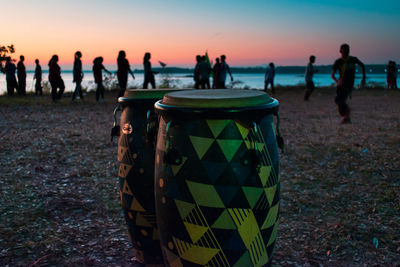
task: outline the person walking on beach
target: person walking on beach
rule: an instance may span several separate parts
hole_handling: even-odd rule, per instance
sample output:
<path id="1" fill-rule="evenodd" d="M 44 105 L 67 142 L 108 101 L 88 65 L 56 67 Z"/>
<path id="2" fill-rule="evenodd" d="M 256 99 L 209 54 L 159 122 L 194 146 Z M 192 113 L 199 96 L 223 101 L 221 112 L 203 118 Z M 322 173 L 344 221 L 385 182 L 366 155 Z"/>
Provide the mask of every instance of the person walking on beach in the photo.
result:
<path id="1" fill-rule="evenodd" d="M 48 65 L 49 65 L 49 81 L 51 85 L 52 90 L 51 91 L 52 99 L 54 102 L 59 101 L 62 97 L 65 87 L 64 82 L 61 76 L 61 69 L 59 65 L 58 64 L 58 59 L 59 61 L 58 55 L 53 55 Z"/>
<path id="2" fill-rule="evenodd" d="M 217 87 L 218 88 L 222 89 L 226 89 L 225 81 L 226 81 L 227 74 L 229 74 L 231 79 L 231 81 L 233 81 L 233 77 L 231 73 L 229 65 L 226 62 L 226 57 L 225 55 L 221 55 L 221 60 L 219 73 L 218 77 L 219 76 Z"/>
<path id="3" fill-rule="evenodd" d="M 319 71 L 313 68 L 315 67 L 313 65 L 315 62 L 316 57 L 313 55 L 312 54 L 309 58 L 309 62 L 306 68 L 305 77 L 306 87 L 306 91 L 304 97 L 304 101 L 308 101 L 310 96 L 314 90 L 315 88 L 313 80 L 313 74 Z"/>
<path id="4" fill-rule="evenodd" d="M 216 58 L 216 62 L 214 66 L 213 67 L 213 84 L 212 88 L 215 89 L 217 88 L 217 86 L 219 78 L 220 70 L 220 59 L 218 58 Z"/>
<path id="5" fill-rule="evenodd" d="M 393 88 L 391 89 L 397 89 L 397 69 L 396 64 L 394 61 L 390 61 L 388 62 L 387 71 L 387 89 Z"/>
<path id="6" fill-rule="evenodd" d="M 274 83 L 275 72 L 275 68 L 274 63 L 271 62 L 267 68 L 266 67 L 265 79 L 264 90 L 267 94 L 268 85 L 270 84 L 271 86 L 271 90 L 273 95 L 275 94 Z"/>
<path id="7" fill-rule="evenodd" d="M 133 72 L 130 67 L 129 61 L 126 59 L 126 55 L 125 51 L 121 50 L 118 55 L 117 62 L 118 69 L 117 72 L 117 76 L 120 89 L 118 96 L 118 97 L 122 97 L 124 95 L 125 91 L 127 88 L 128 77 L 128 73 L 130 73 L 133 79 L 135 79 Z"/>
<path id="8" fill-rule="evenodd" d="M 99 102 L 104 102 L 104 90 L 103 81 L 102 70 L 103 70 L 109 74 L 111 74 L 111 72 L 106 69 L 102 63 L 103 63 L 103 57 L 96 57 L 93 62 L 94 63 L 93 68 L 93 72 L 95 83 L 97 84 L 96 97 L 96 101 Z M 101 100 L 100 98 L 101 96 Z"/>
<path id="9" fill-rule="evenodd" d="M 201 60 L 198 66 L 199 83 L 201 88 L 204 89 L 210 89 L 210 82 L 209 78 L 211 70 L 210 64 L 207 62 L 206 61 L 206 57 L 202 55 Z"/>
<path id="10" fill-rule="evenodd" d="M 143 62 L 144 68 L 144 80 L 143 89 L 147 89 L 149 82 L 154 90 L 156 87 L 155 83 L 155 79 L 154 74 L 157 74 L 157 72 L 153 72 L 152 69 L 150 60 L 151 58 L 151 54 L 148 52 L 146 52 L 144 56 Z"/>
<path id="11" fill-rule="evenodd" d="M 11 96 L 14 94 L 14 90 L 18 91 L 18 85 L 16 77 L 16 69 L 17 69 L 15 65 L 12 61 L 10 57 L 7 57 L 6 59 L 6 63 L 4 69 L 5 75 L 6 73 L 7 92 L 8 95 Z"/>
<path id="12" fill-rule="evenodd" d="M 72 95 L 72 101 L 75 101 L 79 94 L 79 96 L 83 101 L 83 94 L 81 85 L 84 75 L 83 71 L 82 70 L 82 62 L 81 60 L 82 54 L 80 51 L 76 51 L 78 52 L 75 52 L 73 70 L 73 82 L 77 83 L 76 84 L 75 89 Z"/>
<path id="13" fill-rule="evenodd" d="M 23 55 L 20 56 L 20 60 L 17 64 L 17 68 L 18 84 L 18 94 L 23 95 L 27 94 L 26 93 L 26 69 L 24 63 L 23 63 L 25 58 L 24 57 Z"/>
<path id="14" fill-rule="evenodd" d="M 362 72 L 361 88 L 365 85 L 365 81 L 366 77 L 365 72 L 365 67 L 363 63 L 356 57 L 350 56 L 350 48 L 348 44 L 342 44 L 340 48 L 341 57 L 334 62 L 331 75 L 336 84 L 336 92 L 335 103 L 337 104 L 339 113 L 342 117 L 341 124 L 351 123 L 350 114 L 350 109 L 346 102 L 353 89 L 355 79 L 356 65 L 360 65 Z M 335 75 L 338 70 L 339 74 L 339 79 Z"/>
<path id="15" fill-rule="evenodd" d="M 35 65 L 36 63 L 35 71 L 33 79 L 36 80 L 35 85 L 35 95 L 38 95 L 42 96 L 42 84 L 41 86 L 42 78 L 42 70 L 38 59 L 35 59 Z"/>
<path id="16" fill-rule="evenodd" d="M 199 66 L 201 61 L 201 57 L 200 55 L 196 55 L 196 64 L 194 70 L 194 80 L 195 84 L 194 87 L 195 89 L 199 89 L 200 85 L 199 72 Z"/>

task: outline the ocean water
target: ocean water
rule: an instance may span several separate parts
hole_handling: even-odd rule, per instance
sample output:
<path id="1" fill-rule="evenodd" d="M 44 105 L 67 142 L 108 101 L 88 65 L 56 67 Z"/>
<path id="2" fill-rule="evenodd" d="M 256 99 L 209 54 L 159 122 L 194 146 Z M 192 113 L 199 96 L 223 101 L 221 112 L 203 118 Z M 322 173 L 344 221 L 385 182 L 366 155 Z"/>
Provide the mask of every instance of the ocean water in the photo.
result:
<path id="1" fill-rule="evenodd" d="M 264 89 L 264 74 L 256 73 L 233 73 L 234 82 L 232 84 L 228 76 L 227 81 L 227 87 L 239 88 Z M 187 74 L 181 74 L 169 73 L 168 76 L 161 74 L 156 75 L 156 86 L 159 87 L 166 78 L 167 78 L 171 86 L 182 88 L 191 88 L 194 84 L 193 77 Z M 284 86 L 305 86 L 304 74 L 281 74 L 277 73 L 275 77 L 275 86 L 279 85 Z M 367 84 L 386 86 L 386 74 L 367 74 Z M 316 86 L 329 86 L 334 84 L 329 74 L 317 74 L 314 75 L 314 82 Z M 96 90 L 96 85 L 94 84 L 93 73 L 90 71 L 84 71 L 85 74 L 82 85 L 87 91 Z M 72 92 L 75 87 L 73 80 L 72 72 L 68 71 L 61 74 L 66 86 L 65 92 Z M 128 88 L 142 88 L 144 77 L 142 73 L 135 74 L 136 79 L 134 80 L 129 75 Z M 34 92 L 34 87 L 33 72 L 28 70 L 27 75 L 27 92 Z M 6 87 L 5 75 L 0 73 L 0 94 L 4 94 L 7 92 Z M 117 84 L 116 76 L 114 74 L 109 83 L 110 84 Z M 359 84 L 362 75 L 356 75 L 356 80 L 355 85 Z M 43 77 L 44 82 L 47 82 L 48 73 L 44 70 Z M 212 78 L 210 82 L 212 83 Z"/>

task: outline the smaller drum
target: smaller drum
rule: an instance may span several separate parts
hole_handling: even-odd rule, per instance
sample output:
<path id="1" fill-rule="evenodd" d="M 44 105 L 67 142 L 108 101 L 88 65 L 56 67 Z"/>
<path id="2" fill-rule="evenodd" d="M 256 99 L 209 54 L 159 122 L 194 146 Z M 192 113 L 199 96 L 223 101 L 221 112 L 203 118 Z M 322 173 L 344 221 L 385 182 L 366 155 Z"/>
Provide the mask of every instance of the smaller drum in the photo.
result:
<path id="1" fill-rule="evenodd" d="M 178 90 L 179 89 L 161 89 L 147 90 L 140 89 L 136 90 L 126 90 L 124 96 L 119 98 L 118 102 L 122 108 L 119 131 L 118 150 L 119 171 L 118 171 L 120 187 L 120 198 L 129 232 L 133 246 L 135 256 L 137 261 L 146 264 L 159 264 L 163 262 L 162 255 L 160 248 L 158 231 L 156 221 L 154 197 L 154 171 L 155 139 L 157 135 L 158 125 L 158 118 L 154 111 L 154 103 L 158 100 L 163 98 L 166 93 Z"/>
<path id="2" fill-rule="evenodd" d="M 192 91 L 167 93 L 163 99 L 155 104 L 156 112 L 161 115 L 157 140 L 155 170 L 155 191 L 157 220 L 160 234 L 160 240 L 166 266 L 264 266 L 270 264 L 277 234 L 280 192 L 278 148 L 274 130 L 273 114 L 277 115 L 278 101 L 261 91 L 249 90 L 196 90 Z"/>

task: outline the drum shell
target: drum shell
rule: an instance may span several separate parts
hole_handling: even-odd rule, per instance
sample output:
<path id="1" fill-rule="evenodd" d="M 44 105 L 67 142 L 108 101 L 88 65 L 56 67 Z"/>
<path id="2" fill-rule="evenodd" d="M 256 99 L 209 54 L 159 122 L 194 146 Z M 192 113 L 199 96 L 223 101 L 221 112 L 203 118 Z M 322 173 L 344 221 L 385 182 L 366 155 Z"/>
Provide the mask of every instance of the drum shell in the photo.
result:
<path id="1" fill-rule="evenodd" d="M 210 112 L 190 115 L 186 112 L 164 111 L 161 116 L 157 141 L 155 169 L 155 188 L 157 219 L 160 232 L 161 245 L 166 265 L 179 262 L 185 266 L 215 264 L 230 266 L 237 264 L 244 266 L 261 266 L 270 263 L 277 232 L 278 225 L 280 184 L 279 179 L 279 159 L 273 121 L 272 112 L 259 118 L 247 116 L 245 111 L 238 113 L 225 113 L 217 114 Z M 181 164 L 172 164 L 169 155 L 172 150 L 180 158 Z M 249 156 L 254 150 L 260 162 Z"/>
<path id="2" fill-rule="evenodd" d="M 158 120 L 157 116 L 154 112 L 154 102 L 159 99 L 142 99 L 139 101 L 131 101 L 128 103 L 124 103 L 120 121 L 121 127 L 121 133 L 118 143 L 118 160 L 120 164 L 118 173 L 119 177 L 120 191 L 120 198 L 129 232 L 133 244 L 134 252 L 136 259 L 140 262 L 148 264 L 158 264 L 163 262 L 162 255 L 160 248 L 155 212 L 154 193 L 154 167 L 155 141 L 158 125 Z"/>

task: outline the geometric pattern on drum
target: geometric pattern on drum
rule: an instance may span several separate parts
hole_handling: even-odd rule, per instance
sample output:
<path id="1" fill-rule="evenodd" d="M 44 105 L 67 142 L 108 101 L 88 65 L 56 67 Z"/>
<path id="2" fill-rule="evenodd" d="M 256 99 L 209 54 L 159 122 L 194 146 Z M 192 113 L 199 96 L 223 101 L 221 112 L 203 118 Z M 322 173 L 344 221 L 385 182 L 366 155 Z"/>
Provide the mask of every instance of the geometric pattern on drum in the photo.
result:
<path id="1" fill-rule="evenodd" d="M 186 263 L 197 264 L 207 266 L 264 266 L 272 256 L 273 248 L 276 239 L 278 224 L 279 202 L 279 193 L 280 189 L 279 176 L 273 168 L 271 159 L 260 130 L 256 131 L 243 125 L 240 121 L 226 120 L 203 120 L 186 126 L 187 143 L 182 143 L 183 148 L 192 145 L 194 153 L 183 160 L 180 166 L 167 166 L 168 176 L 175 176 L 167 190 L 166 195 L 174 200 L 184 226 L 190 238 L 185 241 L 173 235 L 167 246 L 162 246 L 170 266 L 181 266 Z M 260 167 L 255 173 L 240 163 L 240 155 L 236 152 L 248 149 L 257 147 L 261 157 Z M 193 168 L 191 158 L 196 156 L 203 166 L 196 166 L 197 171 L 203 170 L 207 175 L 202 178 L 194 177 L 177 178 L 185 167 Z M 190 193 L 190 197 L 185 197 L 186 193 L 181 192 L 182 188 Z M 185 142 L 183 137 L 178 142 Z"/>
<path id="2" fill-rule="evenodd" d="M 136 260 L 143 263 L 152 262 L 154 261 L 156 257 L 160 257 L 161 253 L 159 241 L 159 235 L 156 222 L 156 217 L 154 208 L 149 211 L 145 209 L 147 203 L 141 203 L 134 194 L 128 183 L 127 179 L 129 174 L 132 175 L 131 171 L 137 173 L 141 173 L 140 166 L 135 165 L 135 160 L 138 156 L 138 151 L 132 151 L 132 142 L 128 141 L 129 136 L 124 134 L 119 137 L 118 158 L 120 164 L 118 172 L 120 185 L 120 199 L 122 207 L 124 208 L 125 218 L 128 228 L 129 234 L 133 244 L 133 249 Z"/>

